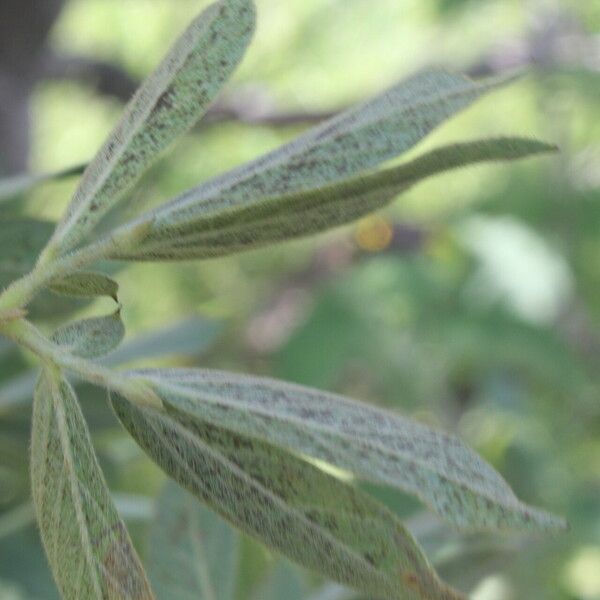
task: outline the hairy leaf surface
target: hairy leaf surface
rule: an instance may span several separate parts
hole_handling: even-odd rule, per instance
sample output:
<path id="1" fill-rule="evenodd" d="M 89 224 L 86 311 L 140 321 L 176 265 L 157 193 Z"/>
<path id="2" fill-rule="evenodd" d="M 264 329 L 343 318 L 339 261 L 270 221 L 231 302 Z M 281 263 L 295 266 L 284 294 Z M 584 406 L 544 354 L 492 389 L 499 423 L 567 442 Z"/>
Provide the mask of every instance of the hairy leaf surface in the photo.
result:
<path id="1" fill-rule="evenodd" d="M 87 168 L 72 201 L 54 237 L 53 244 L 63 250 L 73 247 L 125 193 L 172 142 L 186 131 L 201 117 L 240 61 L 251 38 L 254 28 L 255 12 L 252 0 L 219 0 L 194 19 L 153 74 L 143 84 L 128 105 L 121 119 L 99 152 Z"/>
<path id="2" fill-rule="evenodd" d="M 538 141 L 519 138 L 498 138 L 450 145 L 436 149 L 403 165 L 351 180 L 315 189 L 278 196 L 266 197 L 259 202 L 227 209 L 222 213 L 175 225 L 154 225 L 145 238 L 129 250 L 113 252 L 113 258 L 145 260 L 169 260 L 216 257 L 318 232 L 347 223 L 385 206 L 401 193 L 425 178 L 448 170 L 475 163 L 497 160 L 513 160 L 536 154 L 554 151 L 555 147 Z"/>
<path id="3" fill-rule="evenodd" d="M 57 584 L 64 600 L 150 600 L 154 598 L 128 534 L 115 509 L 94 452 L 88 430 L 75 395 L 69 383 L 53 374 L 43 373 L 36 388 L 33 414 L 31 459 L 32 494 L 43 543 Z"/>
<path id="4" fill-rule="evenodd" d="M 71 354 L 85 358 L 94 358 L 108 354 L 120 344 L 125 334 L 125 330 L 119 310 L 110 315 L 81 320 L 70 323 L 56 330 L 50 339 Z"/>
<path id="5" fill-rule="evenodd" d="M 401 600 L 433 599 L 456 599 L 461 597 L 440 582 L 411 535 L 389 511 L 365 494 L 339 481 L 300 459 L 262 442 L 213 426 L 172 409 L 167 413 L 137 408 L 126 400 L 115 398 L 112 403 L 123 424 L 146 452 L 174 479 L 239 528 L 261 540 L 265 544 L 307 567 L 329 577 L 378 597 Z"/>
<path id="6" fill-rule="evenodd" d="M 258 159 L 206 182 L 157 209 L 155 216 L 160 225 L 176 225 L 204 215 L 218 213 L 233 206 L 246 205 L 267 196 L 281 195 L 317 187 L 358 174 L 398 155 L 412 147 L 442 122 L 470 104 L 486 92 L 506 82 L 505 78 L 477 82 L 463 76 L 436 69 L 416 74 L 368 102 L 352 108 L 315 128 L 288 144 Z"/>
<path id="7" fill-rule="evenodd" d="M 51 281 L 49 285 L 49 289 L 58 294 L 69 296 L 87 298 L 106 296 L 111 298 L 118 302 L 118 291 L 119 287 L 118 283 L 109 277 L 101 273 L 91 272 L 76 272 Z"/>
<path id="8" fill-rule="evenodd" d="M 215 514 L 204 506 L 193 496 L 173 482 L 168 482 L 159 499 L 157 515 L 150 532 L 149 541 L 148 568 L 153 587 L 159 600 L 234 600 L 239 553 L 239 539 L 235 531 Z"/>
<path id="9" fill-rule="evenodd" d="M 388 412 L 332 394 L 279 381 L 216 371 L 195 369 L 146 369 L 131 373 L 150 383 L 164 402 L 193 418 L 274 444 L 288 450 L 322 460 L 352 472 L 366 480 L 393 486 L 417 495 L 442 517 L 462 528 L 511 529 L 554 529 L 564 527 L 563 520 L 521 503 L 496 471 L 456 438 L 394 413 Z"/>

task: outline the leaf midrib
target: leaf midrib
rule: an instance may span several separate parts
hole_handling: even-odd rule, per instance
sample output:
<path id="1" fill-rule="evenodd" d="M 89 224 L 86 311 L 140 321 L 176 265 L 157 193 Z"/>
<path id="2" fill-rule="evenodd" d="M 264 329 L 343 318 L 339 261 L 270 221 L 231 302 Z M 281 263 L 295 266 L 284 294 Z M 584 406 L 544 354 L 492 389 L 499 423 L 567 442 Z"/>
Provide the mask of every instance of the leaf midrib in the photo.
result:
<path id="1" fill-rule="evenodd" d="M 149 100 L 143 108 L 136 114 L 140 115 L 133 124 L 126 128 L 122 141 L 110 159 L 105 163 L 105 167 L 91 189 L 76 206 L 67 220 L 62 224 L 61 231 L 66 231 L 68 227 L 79 222 L 87 207 L 100 192 L 113 174 L 115 166 L 119 163 L 132 141 L 138 134 L 140 129 L 154 109 L 158 100 L 164 91 L 169 88 L 181 73 L 192 51 L 196 47 L 198 39 L 196 43 L 190 46 L 189 52 L 184 53 L 180 56 L 175 56 L 174 66 L 176 67 L 166 85 L 161 87 L 157 85 L 145 90 L 142 86 L 131 101 L 131 108 L 133 103 L 142 96 L 142 91 L 149 92 Z M 112 133 L 118 131 L 122 134 L 122 126 L 127 123 L 127 118 L 134 114 L 134 110 L 126 110 L 101 150 L 100 153 L 105 149 L 113 138 Z M 204 29 L 214 22 L 214 16 L 210 22 L 198 22 L 199 29 Z M 204 17 L 212 7 L 208 7 L 197 19 Z M 87 168 L 93 168 L 95 160 Z M 159 69 L 165 64 L 161 63 Z"/>
<path id="2" fill-rule="evenodd" d="M 412 464 L 435 474 L 453 485 L 457 485 L 466 489 L 471 492 L 500 504 L 497 497 L 471 486 L 468 480 L 450 478 L 446 473 L 435 469 L 423 459 L 417 458 L 407 455 L 406 451 L 397 451 L 393 452 L 378 443 L 376 439 L 372 438 L 367 439 L 361 436 L 365 443 L 381 453 L 391 457 L 398 457 L 408 464 Z M 243 414 L 245 408 L 261 417 L 265 416 L 288 424 L 296 429 L 301 431 L 304 423 L 301 419 L 292 415 L 283 415 L 279 413 L 271 413 L 242 401 L 233 401 L 202 392 L 202 398 L 215 405 L 224 404 L 238 410 L 239 414 Z M 347 433 L 334 431 L 325 425 L 311 421 L 312 429 L 333 438 L 337 437 L 347 441 L 353 442 L 357 436 Z M 190 400 L 197 400 L 192 391 L 174 384 L 161 381 L 159 385 L 166 387 Z M 269 443 L 276 443 L 272 440 L 257 434 L 249 434 L 245 432 L 239 432 L 244 435 L 250 435 Z M 190 414 L 183 407 L 175 405 L 167 399 L 167 402 L 176 408 Z M 421 490 L 416 490 L 417 494 L 424 499 Z M 204 418 L 198 415 L 192 415 L 199 419 Z M 520 502 L 513 507 L 520 508 Z M 505 493 L 511 489 L 507 487 Z M 511 496 L 515 498 L 511 491 Z"/>
<path id="3" fill-rule="evenodd" d="M 212 447 L 191 432 L 183 425 L 171 417 L 157 413 L 151 413 L 153 417 L 166 422 L 168 427 L 173 428 L 193 446 L 200 447 L 200 451 L 206 452 L 241 479 L 245 480 L 248 485 L 259 489 L 273 501 L 284 512 L 290 514 L 305 525 L 307 529 L 315 531 L 321 536 L 327 538 L 329 542 L 346 554 L 354 561 L 359 563 L 373 576 L 380 581 L 385 587 L 389 587 L 389 580 L 384 576 L 359 554 L 325 530 L 316 525 L 294 507 L 288 504 L 279 496 L 251 477 L 241 468 L 222 453 Z M 149 424 L 154 434 L 163 441 L 163 447 L 202 489 L 203 485 L 195 473 L 163 437 L 162 433 L 157 430 L 155 424 L 150 420 Z"/>
<path id="4" fill-rule="evenodd" d="M 76 473 L 70 445 L 69 434 L 63 402 L 55 380 L 49 374 L 51 393 L 56 416 L 57 428 L 63 451 L 65 468 L 71 490 L 71 495 L 76 513 L 78 529 L 80 536 L 80 541 L 84 553 L 85 561 L 88 565 L 91 581 L 98 600 L 103 600 L 102 589 L 98 571 L 95 564 L 96 562 L 91 551 L 91 544 L 85 522 L 82 499 L 79 490 L 79 479 Z M 79 587 L 81 583 L 81 577 L 78 582 Z"/>
<path id="5" fill-rule="evenodd" d="M 291 158 L 297 158 L 311 148 L 318 147 L 324 147 L 336 141 L 334 137 L 328 138 L 327 142 L 312 144 L 313 136 L 305 140 L 305 145 L 298 143 L 297 153 L 290 147 L 291 153 L 281 153 L 281 157 L 277 161 L 267 165 L 256 164 L 255 170 L 251 169 L 237 173 L 242 178 L 229 185 L 226 180 L 227 174 L 222 175 L 223 180 L 220 186 L 216 181 L 214 190 L 208 187 L 209 181 L 201 185 L 207 190 L 198 196 L 193 195 L 194 191 L 201 192 L 198 188 L 193 189 L 161 207 L 156 210 L 154 215 L 158 218 L 166 211 L 172 210 L 179 211 L 195 203 L 201 203 L 211 199 L 217 199 L 234 185 L 242 184 L 253 176 L 266 173 L 279 167 Z M 495 80 L 485 83 L 481 83 L 471 80 L 466 80 L 463 84 L 447 92 L 432 94 L 426 98 L 404 106 L 397 113 L 392 110 L 385 116 L 375 116 L 361 124 L 361 130 L 376 123 L 384 122 L 393 117 L 400 118 L 413 111 L 451 99 L 470 91 L 474 94 L 482 94 L 502 84 L 502 80 Z M 275 150 L 272 154 L 261 157 L 266 161 L 270 156 L 276 157 L 279 150 Z M 340 130 L 344 134 L 356 134 L 357 130 Z M 229 173 L 236 175 L 235 170 Z M 402 150 L 396 154 L 403 154 Z M 218 204 L 214 208 L 219 209 Z"/>

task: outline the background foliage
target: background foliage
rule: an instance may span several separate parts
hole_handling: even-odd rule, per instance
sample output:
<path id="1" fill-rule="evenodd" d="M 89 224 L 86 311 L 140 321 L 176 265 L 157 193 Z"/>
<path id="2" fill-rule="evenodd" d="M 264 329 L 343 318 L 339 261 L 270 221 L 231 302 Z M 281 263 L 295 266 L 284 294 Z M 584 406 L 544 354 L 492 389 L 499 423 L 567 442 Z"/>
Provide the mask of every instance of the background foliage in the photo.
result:
<path id="1" fill-rule="evenodd" d="M 482 600 L 505 600 L 524 597 L 591 600 L 600 598 L 600 368 L 600 118 L 597 100 L 600 93 L 599 12 L 592 3 L 443 0 L 413 1 L 377 0 L 258 0 L 259 26 L 255 41 L 226 95 L 227 105 L 252 124 L 233 121 L 200 127 L 145 177 L 130 201 L 134 206 L 153 204 L 291 138 L 302 126 L 269 125 L 279 113 L 302 113 L 307 120 L 371 95 L 420 67 L 433 64 L 480 72 L 533 63 L 529 77 L 485 99 L 433 135 L 418 151 L 460 138 L 523 132 L 561 145 L 560 155 L 507 166 L 482 166 L 440 177 L 413 189 L 383 213 L 325 236 L 199 264 L 131 266 L 119 279 L 130 345 L 119 350 L 121 361 L 136 364 L 142 353 L 155 365 L 201 365 L 274 376 L 372 401 L 455 431 L 504 475 L 520 498 L 568 517 L 572 531 L 556 538 L 458 536 L 399 493 L 370 487 L 370 491 L 407 520 L 443 577 Z M 0 342 L 0 598 L 52 598 L 56 597 L 32 520 L 25 460 L 29 426 L 28 357 L 10 353 Z M 118 64 L 135 80 L 147 74 L 203 2 L 194 0 L 70 0 L 50 34 L 55 51 L 83 54 Z M 58 81 L 37 85 L 32 101 L 33 129 L 30 161 L 33 171 L 63 168 L 90 158 L 120 113 L 121 103 L 80 82 Z M 155 499 L 164 477 L 120 430 L 97 391 L 80 392 L 102 464 L 121 511 L 144 558 Z M 237 549 L 239 579 L 233 597 L 288 597 L 340 591 L 271 558 L 245 538 Z M 73 181 L 44 186 L 11 210 L 57 218 L 72 191 Z M 67 307 L 85 316 L 93 310 L 83 303 Z M 156 328 L 168 328 L 169 333 L 138 340 Z M 37 309 L 57 316 L 49 299 Z M 218 529 L 211 531 L 226 546 L 230 539 Z M 177 325 L 183 316 L 196 319 Z"/>

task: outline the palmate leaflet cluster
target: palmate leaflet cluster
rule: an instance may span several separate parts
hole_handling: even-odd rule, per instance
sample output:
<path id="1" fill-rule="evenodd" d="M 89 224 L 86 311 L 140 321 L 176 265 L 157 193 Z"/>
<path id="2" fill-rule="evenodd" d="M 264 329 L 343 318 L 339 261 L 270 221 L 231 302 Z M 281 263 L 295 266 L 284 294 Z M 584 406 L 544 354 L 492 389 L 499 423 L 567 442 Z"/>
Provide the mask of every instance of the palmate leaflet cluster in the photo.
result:
<path id="1" fill-rule="evenodd" d="M 231 581 L 239 549 L 236 535 L 183 492 L 183 488 L 242 530 L 295 561 L 334 580 L 377 597 L 404 600 L 461 598 L 439 579 L 413 537 L 394 515 L 365 493 L 314 466 L 313 459 L 338 467 L 362 479 L 399 488 L 416 496 L 447 521 L 463 529 L 518 530 L 555 530 L 565 527 L 561 519 L 521 503 L 498 473 L 456 438 L 396 415 L 335 395 L 277 381 L 199 369 L 116 371 L 94 360 L 114 350 L 126 335 L 118 307 L 114 314 L 68 323 L 46 338 L 26 317 L 28 305 L 42 289 L 74 297 L 108 296 L 118 302 L 118 284 L 107 275 L 88 269 L 103 258 L 136 261 L 202 259 L 226 255 L 319 232 L 354 220 L 384 206 L 418 182 L 437 173 L 482 161 L 511 160 L 554 150 L 553 146 L 533 140 L 509 137 L 462 142 L 442 147 L 393 168 L 377 167 L 410 149 L 441 123 L 509 79 L 478 81 L 440 70 L 420 72 L 364 104 L 346 111 L 271 153 L 209 181 L 97 238 L 94 230 L 166 148 L 201 117 L 243 57 L 254 30 L 255 8 L 251 0 L 220 0 L 198 15 L 130 102 L 122 118 L 84 173 L 70 205 L 58 225 L 22 219 L 5 255 L 14 273 L 25 272 L 0 295 L 0 332 L 38 355 L 44 367 L 35 391 L 31 448 L 32 494 L 41 535 L 58 588 L 64 598 L 125 599 L 175 598 L 230 599 L 234 593 Z M 108 492 L 69 374 L 107 388 L 116 415 L 140 446 L 181 488 L 170 485 L 161 502 L 160 517 L 153 532 L 170 543 L 152 545 L 150 583 Z M 28 188 L 21 178 L 0 184 L 0 202 Z M 40 253 L 35 265 L 23 264 L 18 239 L 27 239 Z"/>

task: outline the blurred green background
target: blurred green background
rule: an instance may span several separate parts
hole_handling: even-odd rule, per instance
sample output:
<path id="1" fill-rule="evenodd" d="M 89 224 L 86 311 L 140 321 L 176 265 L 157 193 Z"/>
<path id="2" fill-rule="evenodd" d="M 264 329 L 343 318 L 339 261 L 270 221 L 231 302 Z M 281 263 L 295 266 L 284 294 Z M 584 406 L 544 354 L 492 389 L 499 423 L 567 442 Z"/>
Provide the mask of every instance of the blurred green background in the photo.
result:
<path id="1" fill-rule="evenodd" d="M 502 134 L 524 134 L 560 144 L 559 155 L 507 165 L 482 166 L 439 177 L 408 192 L 387 211 L 329 234 L 234 257 L 198 263 L 123 266 L 118 273 L 129 345 L 115 363 L 201 365 L 272 376 L 340 392 L 399 411 L 457 433 L 501 472 L 522 499 L 566 516 L 572 529 L 560 537 L 461 535 L 443 527 L 416 503 L 395 492 L 366 487 L 406 519 L 444 578 L 479 600 L 523 599 L 600 600 L 600 4 L 588 1 L 422 0 L 257 0 L 259 23 L 254 45 L 219 103 L 222 110 L 188 136 L 144 178 L 127 204 L 132 211 L 171 197 L 201 181 L 281 144 L 327 113 L 367 98 L 422 67 L 438 64 L 477 75 L 524 68 L 526 77 L 486 98 L 428 138 L 417 150 L 450 141 Z M 90 159 L 119 116 L 129 84 L 150 73 L 174 38 L 206 2 L 197 0 L 68 0 L 50 31 L 46 52 L 108 64 L 122 73 L 126 92 L 102 89 L 100 75 L 73 61 L 59 76 L 40 78 L 31 86 L 28 164 L 33 172 L 58 169 Z M 0 599 L 56 599 L 32 520 L 28 496 L 27 454 L 32 361 L 0 341 Z M 155 496 L 165 479 L 128 437 L 120 432 L 98 391 L 80 388 L 103 467 L 142 554 Z M 56 219 L 67 202 L 76 181 L 44 186 L 2 210 Z M 263 583 L 275 560 L 246 540 L 239 598 L 268 598 Z M 298 571 L 303 591 L 289 589 L 277 598 L 342 598 L 345 592 Z M 57 306 L 55 299 L 37 307 L 48 328 L 68 315 L 96 314 L 109 304 Z"/>

